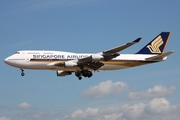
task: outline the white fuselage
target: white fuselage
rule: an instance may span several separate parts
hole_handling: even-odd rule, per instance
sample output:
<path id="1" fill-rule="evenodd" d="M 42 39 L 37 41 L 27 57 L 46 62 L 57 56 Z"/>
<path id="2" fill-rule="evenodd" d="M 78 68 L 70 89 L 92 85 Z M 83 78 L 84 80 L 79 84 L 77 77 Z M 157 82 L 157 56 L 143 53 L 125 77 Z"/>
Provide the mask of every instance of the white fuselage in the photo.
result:
<path id="1" fill-rule="evenodd" d="M 77 67 L 69 67 L 71 68 L 65 67 L 55 66 L 51 65 L 57 62 L 64 62 L 70 60 L 77 60 L 91 55 L 93 54 L 85 54 L 87 53 L 81 54 L 68 52 L 56 51 L 38 51 L 32 50 L 34 51 L 28 50 L 24 51 L 19 51 L 12 55 L 8 57 L 4 60 L 5 62 L 6 63 L 14 67 L 20 68 L 22 69 L 26 69 L 45 70 L 58 70 L 73 71 L 77 71 L 81 68 Z M 119 56 L 109 61 L 102 61 L 104 65 L 100 68 L 97 70 L 114 70 L 127 68 L 151 63 L 154 61 L 146 61 L 146 58 L 154 56 L 155 55 L 141 54 L 120 54 Z M 156 61 L 153 62 L 157 62 L 158 61 Z M 84 69 L 89 69 L 87 68 L 86 68 Z"/>

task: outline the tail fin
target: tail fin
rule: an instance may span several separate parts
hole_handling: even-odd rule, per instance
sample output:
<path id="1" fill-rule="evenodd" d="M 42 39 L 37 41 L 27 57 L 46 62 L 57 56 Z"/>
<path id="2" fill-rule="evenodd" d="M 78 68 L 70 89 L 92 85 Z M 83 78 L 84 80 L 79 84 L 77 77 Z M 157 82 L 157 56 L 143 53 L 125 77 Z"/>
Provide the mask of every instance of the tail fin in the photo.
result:
<path id="1" fill-rule="evenodd" d="M 139 54 L 160 54 L 164 53 L 165 48 L 171 33 L 169 32 L 162 32 L 143 48 L 138 52 L 136 53 Z"/>

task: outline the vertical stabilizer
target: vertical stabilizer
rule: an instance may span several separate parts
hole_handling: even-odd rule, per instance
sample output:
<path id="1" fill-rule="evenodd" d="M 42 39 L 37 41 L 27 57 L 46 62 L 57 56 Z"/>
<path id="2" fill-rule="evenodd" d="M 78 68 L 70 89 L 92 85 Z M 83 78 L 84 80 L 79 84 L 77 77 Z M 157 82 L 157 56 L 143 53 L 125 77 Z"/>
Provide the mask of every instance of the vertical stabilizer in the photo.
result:
<path id="1" fill-rule="evenodd" d="M 139 54 L 160 54 L 164 53 L 164 51 L 166 47 L 166 45 L 170 36 L 171 33 L 169 32 L 162 32 L 143 48 L 138 52 L 136 53 Z"/>

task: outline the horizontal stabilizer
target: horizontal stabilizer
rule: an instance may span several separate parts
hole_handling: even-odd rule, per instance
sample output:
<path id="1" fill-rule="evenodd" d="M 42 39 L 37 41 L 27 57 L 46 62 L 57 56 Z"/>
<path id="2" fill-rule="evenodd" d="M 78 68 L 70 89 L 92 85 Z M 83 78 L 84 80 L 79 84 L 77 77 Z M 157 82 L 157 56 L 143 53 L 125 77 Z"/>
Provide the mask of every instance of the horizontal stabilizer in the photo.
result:
<path id="1" fill-rule="evenodd" d="M 175 52 L 173 51 L 169 51 L 171 52 L 168 52 L 151 57 L 147 58 L 145 59 L 147 60 L 161 60 L 166 57 Z"/>

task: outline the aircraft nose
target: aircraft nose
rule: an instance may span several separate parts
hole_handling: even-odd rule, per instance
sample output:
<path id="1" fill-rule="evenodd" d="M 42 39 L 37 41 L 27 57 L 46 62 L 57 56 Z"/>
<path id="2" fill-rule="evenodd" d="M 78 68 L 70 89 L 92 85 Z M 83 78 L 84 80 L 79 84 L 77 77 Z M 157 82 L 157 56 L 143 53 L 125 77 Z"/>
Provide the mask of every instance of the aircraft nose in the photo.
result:
<path id="1" fill-rule="evenodd" d="M 16 59 L 13 58 L 13 56 L 10 56 L 4 59 L 4 61 L 5 63 L 11 66 L 17 65 L 16 64 Z"/>
<path id="2" fill-rule="evenodd" d="M 4 59 L 4 61 L 7 65 L 9 63 L 8 58 L 8 57 Z"/>
<path id="3" fill-rule="evenodd" d="M 4 59 L 4 62 L 9 65 L 13 62 L 12 61 L 8 59 L 10 58 L 8 57 Z"/>
<path id="4" fill-rule="evenodd" d="M 5 58 L 4 61 L 7 65 L 8 63 L 8 58 Z"/>

